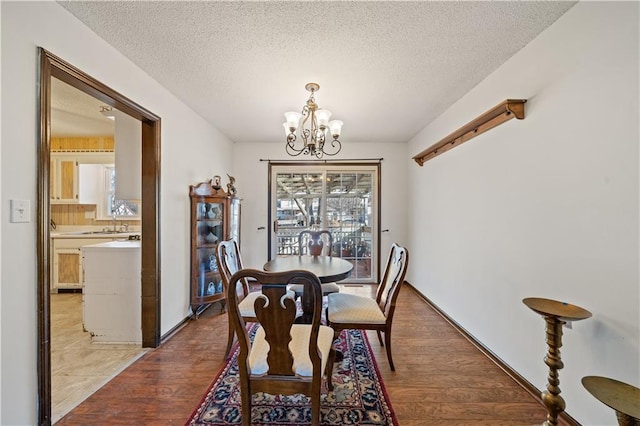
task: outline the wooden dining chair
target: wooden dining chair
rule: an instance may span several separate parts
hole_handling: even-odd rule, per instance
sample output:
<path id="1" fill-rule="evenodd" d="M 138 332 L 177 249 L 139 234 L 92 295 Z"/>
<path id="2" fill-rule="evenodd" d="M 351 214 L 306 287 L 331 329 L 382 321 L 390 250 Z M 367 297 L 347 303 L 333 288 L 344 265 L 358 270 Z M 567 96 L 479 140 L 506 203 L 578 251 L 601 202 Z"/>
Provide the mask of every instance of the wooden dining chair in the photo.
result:
<path id="1" fill-rule="evenodd" d="M 317 256 L 324 255 L 331 256 L 332 254 L 333 238 L 331 232 L 327 230 L 320 230 L 316 231 L 312 230 L 303 230 L 298 235 L 298 247 L 300 255 L 308 255 Z"/>
<path id="2" fill-rule="evenodd" d="M 226 293 L 230 287 L 230 279 L 233 274 L 243 268 L 240 252 L 238 244 L 235 240 L 219 241 L 216 247 L 216 260 Z M 255 315 L 253 309 L 253 303 L 259 294 L 256 292 L 252 295 L 247 280 L 239 281 L 234 289 L 237 296 L 240 311 L 247 322 L 256 322 Z M 224 358 L 228 357 L 234 341 L 235 331 L 229 318 L 228 331 L 228 338 Z"/>
<path id="3" fill-rule="evenodd" d="M 385 271 L 381 282 L 378 287 L 375 299 L 369 297 L 343 293 L 332 294 L 328 295 L 328 303 L 326 311 L 327 324 L 333 328 L 336 339 L 342 330 L 349 329 L 376 330 L 380 345 L 386 346 L 386 352 L 391 370 L 395 371 L 391 348 L 391 334 L 392 324 L 397 298 L 404 279 L 409 259 L 409 254 L 407 249 L 393 242 Z M 381 332 L 385 335 L 384 344 L 381 336 Z"/>
<path id="4" fill-rule="evenodd" d="M 216 255 L 218 267 L 225 290 L 226 292 L 230 287 L 230 279 L 233 274 L 243 268 L 240 250 L 238 244 L 235 240 L 227 240 L 218 243 L 216 249 Z M 247 279 L 236 282 L 235 290 L 240 312 L 243 317 L 245 322 L 257 322 L 255 314 L 254 305 L 256 298 L 260 296 L 261 292 L 257 291 L 251 292 Z M 224 359 L 228 357 L 235 339 L 235 332 L 230 320 L 229 322 L 228 329 L 228 339 Z M 291 290 L 289 293 L 289 297 L 295 297 L 295 292 Z"/>
<path id="5" fill-rule="evenodd" d="M 252 395 L 258 392 L 264 392 L 274 395 L 289 395 L 301 393 L 311 397 L 311 425 L 320 425 L 320 398 L 323 372 L 326 378 L 328 389 L 332 390 L 331 378 L 334 356 L 332 345 L 334 333 L 331 327 L 320 325 L 322 310 L 322 298 L 319 278 L 309 271 L 296 270 L 283 272 L 266 272 L 254 269 L 242 269 L 231 276 L 228 294 L 228 305 L 229 319 L 233 326 L 238 337 L 239 344 L 238 367 L 240 379 L 242 416 L 242 424 L 246 426 L 251 424 Z M 233 288 L 248 280 L 254 280 L 262 286 L 262 292 L 254 301 L 256 320 L 259 324 L 252 340 L 240 309 L 237 293 Z M 311 324 L 294 324 L 297 310 L 295 300 L 287 293 L 287 286 L 293 282 L 305 285 L 305 291 L 313 295 L 313 315 Z"/>
<path id="6" fill-rule="evenodd" d="M 317 231 L 309 230 L 303 230 L 298 235 L 298 251 L 299 255 L 321 256 L 321 255 L 332 256 L 333 242 L 332 234 L 327 230 L 321 230 Z M 335 282 L 329 282 L 327 283 L 322 283 L 322 292 L 323 296 L 341 291 L 339 287 Z M 302 294 L 302 286 L 298 285 L 293 285 L 289 288 L 299 296 Z"/>

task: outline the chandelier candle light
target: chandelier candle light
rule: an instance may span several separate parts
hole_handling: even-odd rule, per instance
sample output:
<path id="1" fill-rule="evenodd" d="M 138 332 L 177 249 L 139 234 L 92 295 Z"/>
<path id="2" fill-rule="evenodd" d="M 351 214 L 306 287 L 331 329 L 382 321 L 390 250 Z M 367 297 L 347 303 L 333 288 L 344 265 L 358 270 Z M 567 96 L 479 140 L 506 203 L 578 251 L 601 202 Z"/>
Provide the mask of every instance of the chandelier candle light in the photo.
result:
<path id="1" fill-rule="evenodd" d="M 320 86 L 316 83 L 309 83 L 305 85 L 305 89 L 311 93 L 301 113 L 295 112 L 285 112 L 286 121 L 283 125 L 286 135 L 286 152 L 292 156 L 297 156 L 301 154 L 308 154 L 321 158 L 325 155 L 332 156 L 337 154 L 341 149 L 341 143 L 338 139 L 340 135 L 343 122 L 338 120 L 328 121 L 331 115 L 330 111 L 318 108 L 318 106 L 315 102 L 314 94 L 319 90 Z M 324 144 L 329 134 L 334 139 L 328 144 Z M 297 142 L 297 134 L 302 138 L 302 147 Z M 329 145 L 329 151 L 325 150 Z"/>

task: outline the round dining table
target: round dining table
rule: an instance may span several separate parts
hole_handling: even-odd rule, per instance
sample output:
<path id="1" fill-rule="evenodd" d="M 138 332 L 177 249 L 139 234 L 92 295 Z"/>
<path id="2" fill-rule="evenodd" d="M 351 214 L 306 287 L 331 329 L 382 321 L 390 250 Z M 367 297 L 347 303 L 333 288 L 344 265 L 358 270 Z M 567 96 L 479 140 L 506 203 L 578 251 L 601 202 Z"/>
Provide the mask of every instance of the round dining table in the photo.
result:
<path id="1" fill-rule="evenodd" d="M 299 269 L 309 271 L 315 274 L 319 279 L 321 283 L 340 281 L 348 277 L 353 269 L 354 265 L 350 262 L 344 259 L 336 257 L 326 256 L 293 255 L 291 256 L 279 256 L 271 260 L 264 264 L 263 269 L 269 272 L 279 272 Z M 313 299 L 303 292 L 301 300 L 303 314 L 301 322 L 308 320 L 313 314 Z"/>

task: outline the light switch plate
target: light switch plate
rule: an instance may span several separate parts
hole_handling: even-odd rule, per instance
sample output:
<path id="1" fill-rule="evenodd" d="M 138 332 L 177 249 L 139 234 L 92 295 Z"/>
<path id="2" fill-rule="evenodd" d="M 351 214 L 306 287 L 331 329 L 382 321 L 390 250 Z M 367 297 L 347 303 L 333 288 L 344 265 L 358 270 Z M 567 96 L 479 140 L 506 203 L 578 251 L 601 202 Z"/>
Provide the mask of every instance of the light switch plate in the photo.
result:
<path id="1" fill-rule="evenodd" d="M 30 200 L 17 200 L 13 199 L 10 200 L 11 222 L 16 223 L 26 222 L 30 222 Z"/>

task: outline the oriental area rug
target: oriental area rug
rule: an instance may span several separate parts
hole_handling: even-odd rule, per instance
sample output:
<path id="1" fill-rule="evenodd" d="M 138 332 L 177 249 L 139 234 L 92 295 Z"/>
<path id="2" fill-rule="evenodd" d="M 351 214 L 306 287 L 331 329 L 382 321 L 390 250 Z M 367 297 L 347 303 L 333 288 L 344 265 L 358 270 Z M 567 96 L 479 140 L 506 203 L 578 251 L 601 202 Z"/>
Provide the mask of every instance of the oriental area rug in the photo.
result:
<path id="1" fill-rule="evenodd" d="M 321 425 L 398 425 L 368 340 L 365 332 L 358 330 L 343 330 L 335 344 L 335 348 L 344 354 L 344 360 L 334 365 L 333 378 L 334 390 L 327 393 L 325 382 L 321 395 Z M 238 343 L 231 357 L 216 377 L 200 403 L 186 423 L 188 425 L 241 425 L 241 401 L 237 367 Z M 310 425 L 311 410 L 310 399 L 301 394 L 287 396 L 283 395 L 274 396 L 266 393 L 255 393 L 252 400 L 252 425 Z"/>

